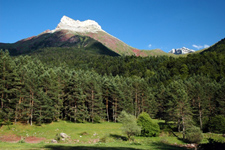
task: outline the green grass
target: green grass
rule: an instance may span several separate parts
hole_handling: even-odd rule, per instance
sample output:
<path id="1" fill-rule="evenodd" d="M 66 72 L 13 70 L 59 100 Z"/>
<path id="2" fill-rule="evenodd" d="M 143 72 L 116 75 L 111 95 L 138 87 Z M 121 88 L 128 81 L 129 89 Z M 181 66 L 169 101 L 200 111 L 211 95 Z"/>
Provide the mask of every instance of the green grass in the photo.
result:
<path id="1" fill-rule="evenodd" d="M 0 149 L 59 149 L 63 149 L 67 150 L 74 149 L 83 149 L 96 150 L 107 149 L 116 150 L 123 149 L 127 150 L 142 149 L 166 149 L 171 150 L 182 149 L 186 149 L 180 147 L 172 146 L 172 144 L 185 144 L 184 142 L 179 140 L 175 137 L 172 137 L 167 134 L 161 134 L 161 137 L 133 137 L 134 142 L 127 140 L 126 135 L 123 134 L 121 130 L 121 123 L 104 122 L 99 124 L 85 123 L 75 123 L 64 121 L 55 122 L 50 124 L 45 124 L 41 126 L 34 126 L 18 124 L 9 126 L 11 127 L 8 130 L 8 126 L 2 126 L 0 129 L 0 137 L 6 135 L 14 134 L 15 135 L 21 136 L 25 138 L 29 136 L 42 137 L 46 139 L 42 142 L 37 144 L 21 143 L 12 143 L 0 142 Z M 60 144 L 51 144 L 50 141 L 55 138 L 56 134 L 61 133 L 61 132 L 65 133 L 72 138 L 66 143 L 61 142 Z M 97 139 L 101 140 L 98 142 L 93 142 Z"/>
<path id="2" fill-rule="evenodd" d="M 19 143 L 2 143 L 4 142 L 0 143 L 0 149 L 9 150 L 17 150 L 32 149 L 51 150 L 70 150 L 74 149 L 81 150 L 106 150 L 104 149 L 111 150 L 150 150 L 148 149 L 155 150 L 187 150 L 184 148 L 178 147 L 164 144 L 160 143 L 155 143 L 144 146 L 133 143 L 126 144 L 120 143 L 106 143 L 108 144 L 103 143 L 91 144 L 51 144 L 41 143 L 37 144 Z"/>
<path id="3" fill-rule="evenodd" d="M 105 136 L 106 132 L 108 134 L 121 134 L 121 130 L 119 130 L 121 126 L 121 124 L 117 123 L 111 123 L 105 122 L 100 124 L 82 123 L 75 123 L 64 121 L 59 121 L 61 122 L 56 122 L 49 124 L 44 124 L 41 126 L 19 125 L 11 125 L 10 128 L 11 128 L 9 131 L 7 126 L 3 126 L 0 130 L 0 134 L 4 135 L 5 134 L 15 134 L 19 136 L 25 137 L 30 136 L 43 137 L 47 139 L 45 140 L 49 140 L 54 139 L 56 134 L 62 132 L 68 134 L 71 138 L 72 139 L 78 139 L 85 142 L 89 139 L 92 138 L 99 138 Z M 84 132 L 85 132 L 89 135 L 83 135 L 85 136 L 79 135 Z M 94 134 L 98 134 L 95 137 Z"/>

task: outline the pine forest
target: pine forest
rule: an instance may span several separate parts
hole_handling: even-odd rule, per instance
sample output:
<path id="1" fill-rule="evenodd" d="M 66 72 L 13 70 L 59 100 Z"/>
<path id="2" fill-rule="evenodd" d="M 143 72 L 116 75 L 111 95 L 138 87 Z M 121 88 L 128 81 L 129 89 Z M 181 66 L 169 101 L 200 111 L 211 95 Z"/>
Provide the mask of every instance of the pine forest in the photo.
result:
<path id="1" fill-rule="evenodd" d="M 137 117 L 143 112 L 147 113 L 153 118 L 161 119 L 167 122 L 172 121 L 176 122 L 178 131 L 185 129 L 181 129 L 191 123 L 199 127 L 205 132 L 211 131 L 213 124 L 212 119 L 219 116 L 225 117 L 225 61 L 224 40 L 221 41 L 207 50 L 200 53 L 190 54 L 185 57 L 151 56 L 152 57 L 118 56 L 94 55 L 82 49 L 78 50 L 75 48 L 45 48 L 27 55 L 11 56 L 8 51 L 0 50 L 0 117 L 2 121 L 19 122 L 32 125 L 34 124 L 39 125 L 43 123 L 49 123 L 60 120 L 67 120 L 73 122 L 97 122 L 100 120 L 111 122 L 117 122 L 120 114 L 123 110 Z"/>

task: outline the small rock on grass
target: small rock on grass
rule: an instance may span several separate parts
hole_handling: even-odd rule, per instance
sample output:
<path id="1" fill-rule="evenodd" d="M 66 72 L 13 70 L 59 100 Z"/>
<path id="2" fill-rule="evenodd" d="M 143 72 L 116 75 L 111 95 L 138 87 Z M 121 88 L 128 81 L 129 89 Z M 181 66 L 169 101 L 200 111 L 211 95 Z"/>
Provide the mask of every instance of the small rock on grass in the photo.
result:
<path id="1" fill-rule="evenodd" d="M 58 143 L 56 139 L 55 141 L 54 139 L 50 142 L 53 143 Z"/>

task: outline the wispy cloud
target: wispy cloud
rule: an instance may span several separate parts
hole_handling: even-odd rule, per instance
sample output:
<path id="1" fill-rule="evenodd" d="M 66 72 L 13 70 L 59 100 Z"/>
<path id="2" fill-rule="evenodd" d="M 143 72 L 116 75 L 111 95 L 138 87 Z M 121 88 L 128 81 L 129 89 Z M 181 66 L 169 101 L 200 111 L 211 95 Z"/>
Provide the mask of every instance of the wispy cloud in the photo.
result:
<path id="1" fill-rule="evenodd" d="M 149 43 L 148 48 L 151 48 L 153 46 L 150 44 Z"/>
<path id="2" fill-rule="evenodd" d="M 197 49 L 200 49 L 204 47 L 200 45 L 197 45 L 193 44 L 192 46 Z"/>
<path id="3" fill-rule="evenodd" d="M 210 46 L 206 44 L 205 43 L 204 48 L 206 48 L 210 47 Z"/>
<path id="4" fill-rule="evenodd" d="M 192 46 L 197 49 L 208 48 L 210 46 L 206 44 L 204 45 L 197 45 L 193 44 Z"/>

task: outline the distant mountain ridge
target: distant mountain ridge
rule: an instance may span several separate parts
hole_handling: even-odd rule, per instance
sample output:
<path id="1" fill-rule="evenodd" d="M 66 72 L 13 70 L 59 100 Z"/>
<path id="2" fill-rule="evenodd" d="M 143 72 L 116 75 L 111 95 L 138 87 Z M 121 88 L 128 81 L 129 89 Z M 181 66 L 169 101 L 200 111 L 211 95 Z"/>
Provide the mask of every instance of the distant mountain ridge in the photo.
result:
<path id="1" fill-rule="evenodd" d="M 140 50 L 132 47 L 123 42 L 117 38 L 111 35 L 104 31 L 98 23 L 92 20 L 88 20 L 84 21 L 74 20 L 66 16 L 63 16 L 60 21 L 60 22 L 54 30 L 47 30 L 39 34 L 40 35 L 30 37 L 10 44 L 6 43 L 0 43 L 0 49 L 8 49 L 12 54 L 17 55 L 30 52 L 36 50 L 40 48 L 49 47 L 75 47 L 80 48 L 80 47 L 84 48 L 88 46 L 83 43 L 78 43 L 83 41 L 77 39 L 82 38 L 87 39 L 86 37 L 92 38 L 96 42 L 102 43 L 96 45 L 102 45 L 98 48 L 104 47 L 103 50 L 106 50 L 105 54 L 114 55 L 124 55 L 128 56 L 132 55 L 137 56 L 147 56 L 164 55 L 168 55 L 161 50 L 157 49 L 153 51 L 145 50 Z"/>
<path id="2" fill-rule="evenodd" d="M 187 47 L 183 47 L 181 48 L 173 49 L 170 51 L 169 52 L 169 53 L 176 54 L 176 55 L 183 54 L 194 53 L 195 51 L 191 49 L 185 48 Z"/>

